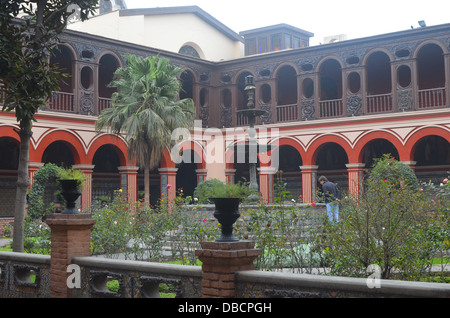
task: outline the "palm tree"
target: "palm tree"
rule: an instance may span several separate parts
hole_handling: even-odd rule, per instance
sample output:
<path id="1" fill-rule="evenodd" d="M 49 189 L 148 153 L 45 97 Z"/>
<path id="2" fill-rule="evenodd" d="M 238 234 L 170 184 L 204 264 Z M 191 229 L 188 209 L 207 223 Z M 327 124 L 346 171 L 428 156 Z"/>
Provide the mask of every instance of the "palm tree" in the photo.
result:
<path id="1" fill-rule="evenodd" d="M 128 54 L 126 58 L 128 63 L 127 67 L 116 70 L 113 81 L 109 85 L 117 90 L 112 97 L 112 107 L 102 111 L 96 123 L 96 131 L 106 128 L 115 134 L 123 134 L 128 143 L 128 156 L 144 169 L 145 203 L 149 203 L 149 172 L 159 166 L 162 152 L 170 146 L 172 131 L 177 128 L 192 128 L 195 115 L 195 108 L 192 99 L 178 99 L 181 83 L 176 76 L 183 70 L 171 64 L 168 59 L 157 56 L 152 56 L 144 58 Z"/>

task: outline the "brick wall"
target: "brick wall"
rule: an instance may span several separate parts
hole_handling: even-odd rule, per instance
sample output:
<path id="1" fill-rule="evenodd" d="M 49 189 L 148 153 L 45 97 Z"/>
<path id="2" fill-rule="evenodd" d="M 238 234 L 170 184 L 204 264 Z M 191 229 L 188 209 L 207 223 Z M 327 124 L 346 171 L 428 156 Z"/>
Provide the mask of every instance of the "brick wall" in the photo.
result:
<path id="1" fill-rule="evenodd" d="M 203 242 L 201 245 L 202 249 L 195 252 L 202 264 L 202 269 L 203 273 L 202 280 L 202 291 L 203 297 L 208 298 L 216 297 L 223 298 L 236 297 L 236 272 L 244 270 L 251 270 L 255 269 L 253 262 L 260 255 L 261 251 L 254 248 L 255 243 L 250 241 L 239 241 L 237 242 Z"/>
<path id="2" fill-rule="evenodd" d="M 90 231 L 95 222 L 92 218 L 90 214 L 79 214 L 75 215 L 59 214 L 52 214 L 47 218 L 46 222 L 51 229 L 51 253 L 50 276 L 50 289 L 51 297 L 71 297 L 71 291 L 67 286 L 67 268 L 72 262 L 72 258 L 78 256 L 90 256 Z"/>

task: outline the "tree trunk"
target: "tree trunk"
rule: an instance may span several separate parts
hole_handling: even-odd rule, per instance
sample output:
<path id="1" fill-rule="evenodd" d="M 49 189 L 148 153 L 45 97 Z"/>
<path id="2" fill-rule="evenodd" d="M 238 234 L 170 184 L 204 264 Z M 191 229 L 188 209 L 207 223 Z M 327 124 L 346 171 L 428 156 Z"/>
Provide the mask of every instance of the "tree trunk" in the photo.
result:
<path id="1" fill-rule="evenodd" d="M 145 167 L 144 170 L 144 187 L 145 191 L 144 200 L 144 204 L 145 206 L 149 206 L 150 204 L 150 169 L 147 167 Z"/>
<path id="2" fill-rule="evenodd" d="M 18 133 L 20 138 L 20 148 L 19 155 L 18 174 L 15 206 L 13 240 L 12 248 L 14 252 L 24 252 L 24 227 L 26 204 L 26 197 L 30 182 L 28 175 L 29 149 L 32 132 L 31 129 L 31 123 L 24 120 L 19 123 L 21 128 Z"/>

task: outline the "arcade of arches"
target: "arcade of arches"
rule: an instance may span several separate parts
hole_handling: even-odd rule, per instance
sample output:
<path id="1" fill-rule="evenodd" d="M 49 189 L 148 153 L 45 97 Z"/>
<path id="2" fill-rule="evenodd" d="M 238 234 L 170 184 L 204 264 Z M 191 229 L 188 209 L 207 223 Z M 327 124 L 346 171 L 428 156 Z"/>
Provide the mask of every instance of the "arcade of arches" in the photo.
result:
<path id="1" fill-rule="evenodd" d="M 412 167 L 421 180 L 439 182 L 443 179 L 450 168 L 450 130 L 445 127 L 429 127 L 427 128 L 416 128 L 403 140 L 393 133 L 385 130 L 361 131 L 350 140 L 347 133 L 317 133 L 308 137 L 302 136 L 281 137 L 270 142 L 278 145 L 279 168 L 290 192 L 296 199 L 301 195 L 304 202 L 311 202 L 319 186 L 316 181 L 319 175 L 325 175 L 351 194 L 360 191 L 363 174 L 371 167 L 374 159 L 386 153 Z M 129 200 L 136 201 L 139 197 L 139 191 L 143 190 L 143 173 L 126 158 L 126 146 L 122 139 L 106 134 L 92 135 L 93 139 L 85 147 L 85 141 L 72 131 L 66 130 L 50 129 L 41 135 L 34 134 L 30 155 L 30 178 L 44 163 L 52 163 L 67 167 L 72 166 L 82 170 L 88 178 L 87 186 L 82 189 L 81 208 L 89 208 L 93 201 L 106 197 L 111 198 L 115 190 L 120 188 L 127 192 Z M 177 164 L 173 163 L 167 151 L 159 168 L 151 173 L 151 203 L 155 204 L 162 194 L 173 198 L 182 188 L 184 195 L 192 195 L 196 185 L 210 175 L 208 171 L 213 168 L 205 159 L 205 149 L 193 142 L 184 146 L 184 152 L 190 159 Z M 10 207 L 14 198 L 19 140 L 12 130 L 12 126 L 1 126 L 2 136 L 0 140 L 0 193 L 0 203 L 1 211 L 11 211 Z M 258 163 L 260 190 L 266 200 L 271 201 L 276 170 Z M 224 170 L 217 175 L 231 182 L 236 182 L 244 178 L 248 179 L 248 164 L 242 163 L 228 164 L 214 167 Z M 167 184 L 173 185 L 168 189 Z"/>

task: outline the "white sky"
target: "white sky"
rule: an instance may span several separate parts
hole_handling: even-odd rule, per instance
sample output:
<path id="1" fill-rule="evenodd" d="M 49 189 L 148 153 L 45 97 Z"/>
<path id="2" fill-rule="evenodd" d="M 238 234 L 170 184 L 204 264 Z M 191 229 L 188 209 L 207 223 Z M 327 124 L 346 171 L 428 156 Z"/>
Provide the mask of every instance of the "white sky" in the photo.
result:
<path id="1" fill-rule="evenodd" d="M 419 27 L 418 20 L 424 20 L 428 26 L 450 23 L 450 0 L 341 0 L 223 0 L 125 0 L 128 8 L 147 8 L 196 5 L 236 32 L 282 23 L 286 23 L 304 30 L 314 33 L 314 38 L 311 38 L 310 45 L 316 45 L 323 41 L 323 37 L 341 34 L 347 34 L 347 39 L 351 39 L 405 30 Z"/>

